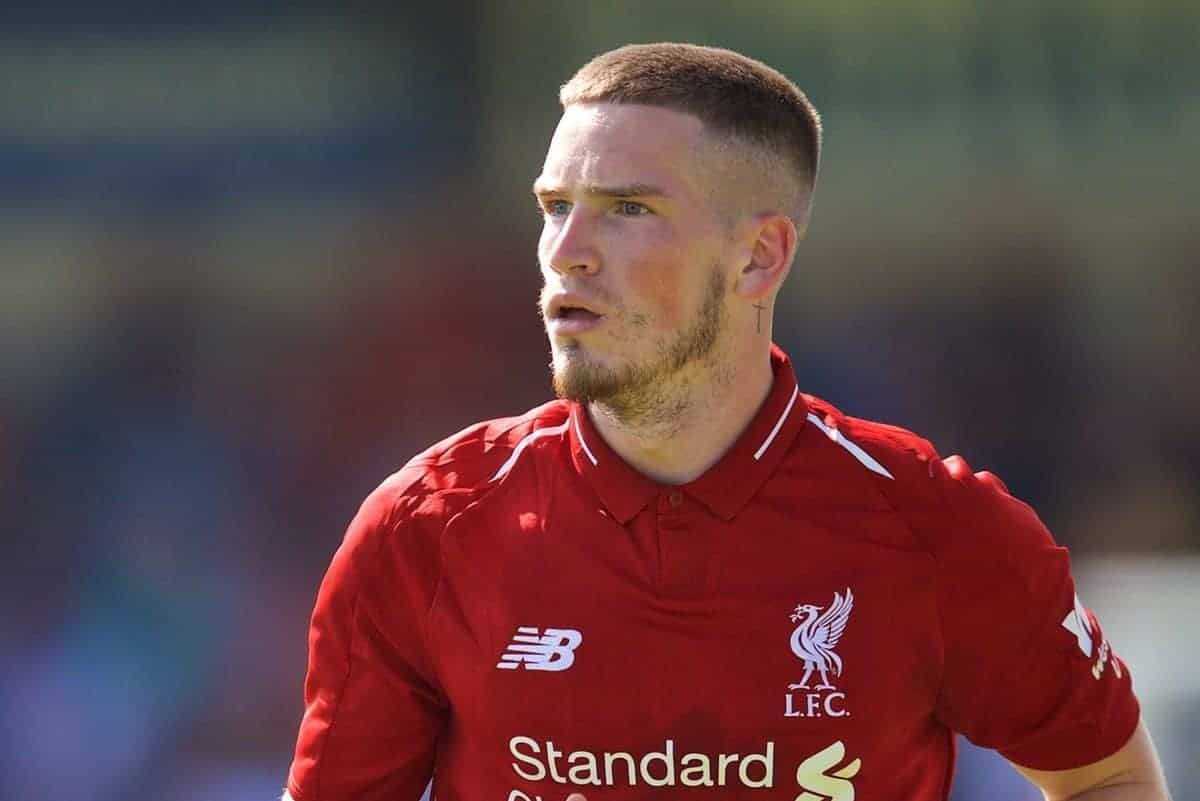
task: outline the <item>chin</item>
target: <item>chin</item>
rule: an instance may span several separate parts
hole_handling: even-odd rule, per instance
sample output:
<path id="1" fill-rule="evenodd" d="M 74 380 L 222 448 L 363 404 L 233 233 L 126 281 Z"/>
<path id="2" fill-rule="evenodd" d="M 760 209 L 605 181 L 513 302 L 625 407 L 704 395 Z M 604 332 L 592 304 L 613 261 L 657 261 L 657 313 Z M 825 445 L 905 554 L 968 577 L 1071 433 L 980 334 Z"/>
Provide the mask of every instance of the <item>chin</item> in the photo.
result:
<path id="1" fill-rule="evenodd" d="M 558 397 L 583 403 L 605 400 L 618 390 L 620 385 L 620 372 L 604 362 L 592 358 L 577 347 L 554 350 L 553 360 L 551 365 L 554 391 Z"/>
<path id="2" fill-rule="evenodd" d="M 603 361 L 592 349 L 587 347 L 578 339 L 570 338 L 551 341 L 552 361 L 552 367 L 556 372 L 565 370 L 593 368 L 606 366 Z"/>

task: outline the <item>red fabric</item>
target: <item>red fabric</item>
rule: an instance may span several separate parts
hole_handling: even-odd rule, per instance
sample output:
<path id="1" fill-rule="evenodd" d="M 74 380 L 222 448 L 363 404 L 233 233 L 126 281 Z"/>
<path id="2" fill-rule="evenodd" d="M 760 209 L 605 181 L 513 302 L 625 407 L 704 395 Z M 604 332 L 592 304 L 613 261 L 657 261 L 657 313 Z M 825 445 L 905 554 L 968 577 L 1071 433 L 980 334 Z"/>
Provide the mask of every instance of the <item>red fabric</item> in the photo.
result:
<path id="1" fill-rule="evenodd" d="M 1068 559 L 1035 516 L 988 474 L 975 475 L 960 458 L 941 461 L 928 443 L 901 429 L 848 418 L 817 398 L 796 393 L 791 365 L 775 350 L 776 387 L 742 438 L 706 475 L 680 488 L 660 486 L 620 462 L 577 407 L 555 401 L 518 418 L 481 423 L 421 454 L 368 498 L 329 568 L 313 613 L 305 713 L 288 787 L 296 801 L 416 800 L 432 775 L 440 801 L 537 798 L 559 801 L 575 789 L 594 799 L 675 798 L 849 798 L 929 800 L 948 797 L 955 730 L 1031 768 L 1056 769 L 1084 765 L 1116 751 L 1131 734 L 1139 715 L 1128 672 L 1105 644 L 1092 615 L 1090 656 L 1062 620 L 1076 607 Z M 518 635 L 540 653 L 510 649 Z"/>

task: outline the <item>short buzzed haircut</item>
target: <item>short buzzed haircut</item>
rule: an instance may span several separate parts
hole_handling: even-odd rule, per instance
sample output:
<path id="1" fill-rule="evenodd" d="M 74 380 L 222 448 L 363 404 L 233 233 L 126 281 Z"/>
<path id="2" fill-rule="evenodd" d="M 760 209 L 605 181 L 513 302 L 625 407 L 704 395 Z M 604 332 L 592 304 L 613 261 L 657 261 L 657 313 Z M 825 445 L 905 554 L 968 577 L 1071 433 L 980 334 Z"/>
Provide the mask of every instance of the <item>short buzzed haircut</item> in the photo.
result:
<path id="1" fill-rule="evenodd" d="M 793 82 L 772 67 L 731 50 L 680 43 L 632 44 L 601 54 L 582 66 L 561 89 L 558 97 L 563 108 L 582 103 L 642 104 L 686 112 L 701 120 L 710 134 L 754 147 L 772 163 L 762 171 L 778 179 L 776 164 L 789 172 L 791 188 L 784 200 L 799 217 L 797 224 L 806 224 L 818 170 L 822 132 L 819 114 L 803 92 Z"/>

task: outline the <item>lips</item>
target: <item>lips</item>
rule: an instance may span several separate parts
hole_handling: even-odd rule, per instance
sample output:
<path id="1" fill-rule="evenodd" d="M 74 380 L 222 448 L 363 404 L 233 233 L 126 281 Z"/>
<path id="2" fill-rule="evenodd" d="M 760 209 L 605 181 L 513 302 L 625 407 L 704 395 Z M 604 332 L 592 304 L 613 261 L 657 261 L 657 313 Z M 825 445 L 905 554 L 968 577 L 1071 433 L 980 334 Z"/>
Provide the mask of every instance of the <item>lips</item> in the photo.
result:
<path id="1" fill-rule="evenodd" d="M 593 304 L 581 297 L 571 294 L 562 294 L 551 297 L 546 312 L 546 317 L 550 320 L 594 320 L 604 316 L 603 312 L 597 305 Z"/>
<path id="2" fill-rule="evenodd" d="M 591 331 L 604 324 L 606 316 L 603 308 L 579 296 L 567 293 L 551 296 L 545 311 L 548 330 L 554 335 L 575 335 Z"/>
<path id="3" fill-rule="evenodd" d="M 559 309 L 558 313 L 554 319 L 577 320 L 590 320 L 599 319 L 600 315 L 588 309 L 580 307 L 564 306 Z"/>

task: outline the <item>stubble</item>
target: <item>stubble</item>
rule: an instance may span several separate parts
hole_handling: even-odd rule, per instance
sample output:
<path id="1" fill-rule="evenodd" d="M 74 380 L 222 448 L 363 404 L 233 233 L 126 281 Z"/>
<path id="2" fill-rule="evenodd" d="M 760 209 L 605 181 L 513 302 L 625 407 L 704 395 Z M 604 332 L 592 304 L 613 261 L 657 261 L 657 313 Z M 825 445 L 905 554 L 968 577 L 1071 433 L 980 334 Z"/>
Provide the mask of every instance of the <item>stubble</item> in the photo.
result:
<path id="1" fill-rule="evenodd" d="M 710 280 L 700 307 L 692 323 L 674 337 L 658 342 L 655 355 L 643 361 L 612 367 L 591 362 L 578 343 L 566 343 L 563 357 L 552 363 L 553 388 L 557 396 L 587 405 L 595 404 L 605 413 L 625 424 L 656 428 L 671 427 L 671 423 L 681 419 L 690 402 L 688 367 L 697 366 L 716 367 L 714 358 L 725 324 L 725 278 L 715 264 L 710 271 Z M 633 317 L 626 322 L 633 337 L 645 335 L 637 329 L 649 327 L 645 319 Z"/>

